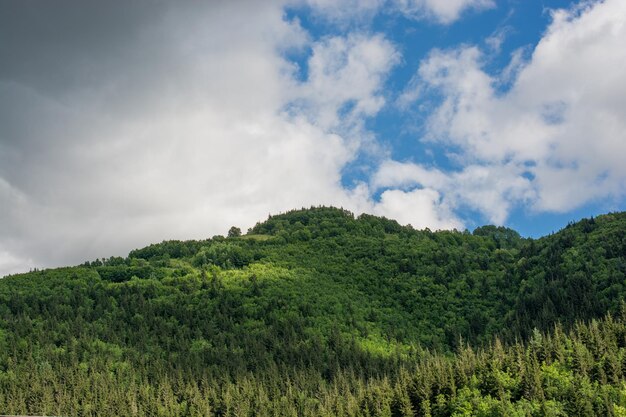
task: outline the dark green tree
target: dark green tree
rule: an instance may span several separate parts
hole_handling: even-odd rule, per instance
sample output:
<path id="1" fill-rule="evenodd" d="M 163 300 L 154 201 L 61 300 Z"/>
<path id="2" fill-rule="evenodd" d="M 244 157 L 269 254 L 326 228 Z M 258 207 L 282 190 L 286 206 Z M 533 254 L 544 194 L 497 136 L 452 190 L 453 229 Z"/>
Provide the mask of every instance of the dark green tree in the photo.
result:
<path id="1" fill-rule="evenodd" d="M 241 229 L 235 226 L 233 226 L 229 229 L 228 233 L 228 237 L 232 238 L 236 237 L 240 237 L 242 233 L 241 234 Z"/>

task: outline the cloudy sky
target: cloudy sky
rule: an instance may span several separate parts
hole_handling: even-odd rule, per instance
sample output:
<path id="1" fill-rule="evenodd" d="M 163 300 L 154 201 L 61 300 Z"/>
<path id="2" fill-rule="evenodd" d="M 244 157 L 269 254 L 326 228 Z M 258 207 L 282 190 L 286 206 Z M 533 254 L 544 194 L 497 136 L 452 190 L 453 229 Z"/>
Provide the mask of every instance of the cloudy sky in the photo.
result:
<path id="1" fill-rule="evenodd" d="M 626 1 L 500 0 L 279 0 L 253 1 L 0 0 L 0 274 L 78 263 L 112 255 L 125 255 L 129 250 L 166 239 L 204 238 L 225 233 L 232 224 L 245 230 L 271 213 L 314 205 L 332 205 L 394 218 L 417 228 L 468 229 L 487 223 L 511 226 L 530 237 L 561 229 L 569 221 L 626 207 Z"/>

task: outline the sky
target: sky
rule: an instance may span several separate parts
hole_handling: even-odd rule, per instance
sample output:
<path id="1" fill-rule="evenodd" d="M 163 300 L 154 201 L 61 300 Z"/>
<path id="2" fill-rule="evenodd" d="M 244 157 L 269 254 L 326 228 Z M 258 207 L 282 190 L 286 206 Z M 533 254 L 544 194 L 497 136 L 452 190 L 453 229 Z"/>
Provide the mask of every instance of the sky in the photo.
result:
<path id="1" fill-rule="evenodd" d="M 169 239 L 201 239 L 224 233 L 234 224 L 244 230 L 273 214 L 304 207 L 330 205 L 392 218 L 416 228 L 471 230 L 483 224 L 505 225 L 533 238 L 549 234 L 580 218 L 626 209 L 626 2 L 622 0 L 288 0 L 192 1 L 0 0 L 0 275 L 79 263 L 104 257 L 126 255 L 129 250 Z"/>

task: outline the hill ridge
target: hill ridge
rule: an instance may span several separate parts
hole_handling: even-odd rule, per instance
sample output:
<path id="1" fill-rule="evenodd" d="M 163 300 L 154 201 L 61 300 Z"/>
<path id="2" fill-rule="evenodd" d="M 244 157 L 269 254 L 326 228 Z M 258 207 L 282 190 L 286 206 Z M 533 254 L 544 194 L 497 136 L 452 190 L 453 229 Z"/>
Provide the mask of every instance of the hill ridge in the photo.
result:
<path id="1" fill-rule="evenodd" d="M 26 380 L 37 374 L 38 391 L 27 391 L 39 407 L 47 402 L 49 387 L 59 387 L 63 379 L 81 381 L 84 392 L 97 374 L 99 381 L 116 382 L 147 410 L 146 398 L 154 398 L 145 390 L 156 383 L 167 398 L 168 392 L 184 396 L 191 405 L 190 392 L 204 392 L 198 381 L 206 381 L 207 386 L 231 386 L 232 392 L 212 391 L 211 414 L 224 416 L 233 414 L 229 397 L 240 395 L 248 401 L 264 389 L 298 402 L 286 392 L 294 388 L 277 381 L 298 381 L 299 391 L 327 393 L 328 384 L 343 384 L 341 390 L 359 392 L 359 416 L 366 414 L 362 407 L 380 407 L 367 401 L 358 384 L 371 384 L 381 390 L 380 401 L 407 401 L 405 394 L 385 394 L 385 383 L 410 392 L 406 371 L 418 367 L 423 376 L 445 363 L 455 351 L 459 355 L 455 361 L 473 367 L 481 358 L 461 359 L 468 344 L 497 356 L 497 343 L 519 350 L 515 341 L 526 340 L 536 356 L 525 371 L 542 378 L 563 378 L 581 367 L 569 363 L 553 367 L 552 353 L 532 348 L 556 330 L 575 331 L 581 322 L 591 323 L 587 334 L 594 334 L 594 320 L 602 319 L 612 358 L 619 358 L 624 339 L 609 317 L 621 317 L 626 292 L 626 213 L 612 213 L 569 225 L 557 233 L 538 239 L 522 239 L 514 230 L 493 226 L 478 227 L 474 232 L 414 230 L 395 221 L 369 215 L 355 216 L 340 209 L 296 211 L 273 216 L 251 229 L 250 234 L 193 241 L 167 241 L 131 251 L 129 256 L 92 261 L 76 267 L 57 268 L 6 277 L 0 281 L 0 403 L 10 398 L 16 413 L 36 410 L 28 407 L 16 378 Z M 521 378 L 514 389 L 503 381 L 502 392 L 485 387 L 492 383 L 481 369 L 461 372 L 457 382 L 476 394 L 475 401 L 487 401 L 486 396 L 508 391 L 511 401 L 563 401 L 552 394 L 522 393 L 536 383 Z M 452 415 L 458 397 L 439 373 L 443 385 L 431 394 L 413 393 L 403 414 L 396 408 L 393 415 L 411 415 L 408 410 L 434 416 Z M 612 393 L 610 402 L 591 407 L 606 412 L 613 404 L 626 407 L 626 394 L 620 394 L 622 374 L 607 370 L 586 373 Z M 176 404 L 176 411 L 151 411 L 151 415 L 187 415 L 180 400 L 162 398 L 161 403 Z M 597 351 L 588 366 L 610 366 Z M 253 380 L 256 394 L 234 394 Z M 422 359 L 433 352 L 432 368 L 419 368 Z M 615 382 L 605 382 L 606 375 L 615 375 Z M 535 389 L 553 389 L 541 382 Z M 467 375 L 482 383 L 471 385 Z"/>

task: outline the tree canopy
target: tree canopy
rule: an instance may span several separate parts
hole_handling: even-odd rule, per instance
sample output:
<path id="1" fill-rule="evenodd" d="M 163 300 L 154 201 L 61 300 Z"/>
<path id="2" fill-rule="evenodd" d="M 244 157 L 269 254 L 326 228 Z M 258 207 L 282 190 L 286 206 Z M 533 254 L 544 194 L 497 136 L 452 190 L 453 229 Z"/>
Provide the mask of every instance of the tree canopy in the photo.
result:
<path id="1" fill-rule="evenodd" d="M 474 415 L 621 415 L 626 411 L 623 368 L 626 333 L 622 303 L 626 292 L 626 213 L 613 213 L 572 224 L 557 233 L 540 239 L 525 239 L 511 229 L 487 225 L 472 232 L 415 230 L 388 219 L 369 215 L 355 216 L 346 210 L 322 207 L 292 211 L 266 219 L 242 235 L 236 232 L 199 241 L 168 241 L 132 251 L 128 257 L 98 260 L 78 266 L 13 275 L 0 279 L 0 413 L 87 415 L 343 415 L 347 416 Z"/>

